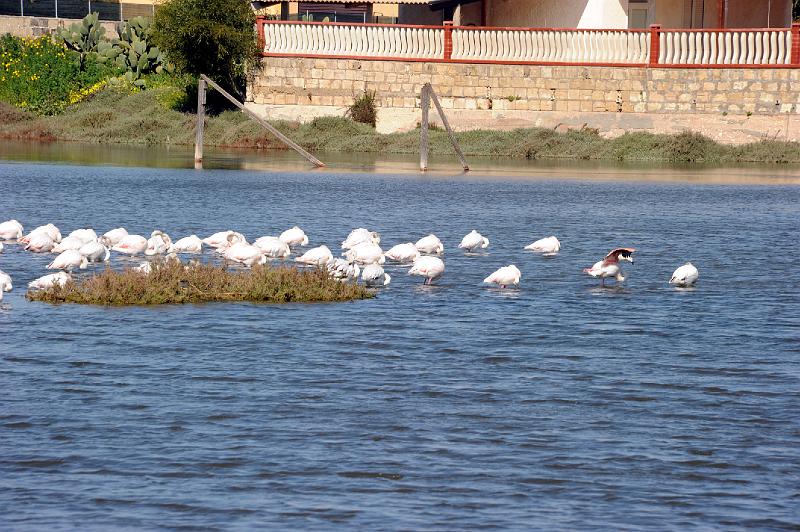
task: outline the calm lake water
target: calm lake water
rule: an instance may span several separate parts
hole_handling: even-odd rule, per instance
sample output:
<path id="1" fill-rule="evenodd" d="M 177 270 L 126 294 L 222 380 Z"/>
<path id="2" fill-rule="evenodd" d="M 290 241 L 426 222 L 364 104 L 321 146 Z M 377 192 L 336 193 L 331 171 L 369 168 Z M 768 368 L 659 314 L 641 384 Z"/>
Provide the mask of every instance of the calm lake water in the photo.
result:
<path id="1" fill-rule="evenodd" d="M 387 267 L 394 281 L 373 300 L 333 305 L 218 304 L 143 308 L 56 306 L 25 301 L 25 283 L 41 275 L 52 256 L 32 255 L 11 244 L 0 256 L 0 268 L 13 276 L 15 288 L 0 304 L 0 527 L 4 529 L 532 529 L 796 529 L 800 526 L 800 192 L 796 169 L 657 169 L 515 164 L 499 168 L 484 160 L 471 175 L 414 174 L 414 158 L 370 159 L 361 166 L 342 160 L 334 171 L 302 171 L 303 163 L 258 162 L 256 155 L 223 153 L 209 157 L 210 171 L 187 170 L 188 152 L 137 151 L 163 168 L 127 167 L 111 153 L 66 164 L 30 162 L 59 156 L 15 154 L 10 144 L 0 155 L 29 161 L 0 163 L 0 219 L 18 218 L 27 229 L 52 221 L 65 233 L 87 225 L 103 231 L 119 226 L 143 235 L 160 228 L 177 237 L 234 228 L 252 239 L 300 224 L 315 244 L 337 248 L 350 229 L 361 225 L 381 232 L 384 248 L 434 232 L 445 242 L 446 274 L 430 288 L 395 265 Z M 638 248 L 623 287 L 603 289 L 580 272 L 618 245 Z M 480 281 L 499 266 L 515 263 L 524 274 L 519 289 L 487 289 Z M 697 288 L 683 291 L 666 285 L 673 269 L 690 259 L 701 270 Z M 462 237 L 474 227 L 492 240 L 486 255 L 466 256 L 455 248 Z M 564 245 L 559 256 L 545 258 L 523 251 L 524 245 L 554 233 Z"/>

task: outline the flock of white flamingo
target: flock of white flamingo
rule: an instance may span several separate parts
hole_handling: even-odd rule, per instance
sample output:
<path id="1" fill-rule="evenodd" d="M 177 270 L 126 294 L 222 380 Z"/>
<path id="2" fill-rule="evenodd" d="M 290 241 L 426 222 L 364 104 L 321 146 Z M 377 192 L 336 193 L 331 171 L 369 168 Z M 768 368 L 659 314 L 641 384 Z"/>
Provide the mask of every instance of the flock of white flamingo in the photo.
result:
<path id="1" fill-rule="evenodd" d="M 31 290 L 44 289 L 69 281 L 73 270 L 86 268 L 90 262 L 108 262 L 112 251 L 132 257 L 142 255 L 146 257 L 165 256 L 175 261 L 178 254 L 200 254 L 207 246 L 227 260 L 250 267 L 272 260 L 286 260 L 297 247 L 308 246 L 309 238 L 301 228 L 295 226 L 276 236 L 262 236 L 250 244 L 241 233 L 230 230 L 215 233 L 203 239 L 193 234 L 173 242 L 169 235 L 160 230 L 152 231 L 150 238 L 130 233 L 120 227 L 109 231 L 100 236 L 91 228 L 76 229 L 64 238 L 54 224 L 40 225 L 25 235 L 23 225 L 15 219 L 0 223 L 0 253 L 4 242 L 25 245 L 24 250 L 35 253 L 53 253 L 58 254 L 46 268 L 61 271 L 37 278 L 27 285 Z M 430 234 L 416 241 L 397 244 L 385 252 L 380 246 L 380 234 L 365 228 L 353 229 L 341 245 L 343 257 L 335 257 L 327 246 L 322 245 L 308 249 L 294 259 L 299 264 L 327 269 L 330 276 L 338 280 L 356 282 L 360 279 L 368 287 L 387 286 L 392 280 L 382 265 L 388 260 L 411 266 L 408 274 L 423 277 L 425 284 L 431 284 L 445 273 L 445 264 L 441 257 L 445 246 L 437 236 Z M 607 278 L 614 278 L 619 284 L 625 280 L 620 261 L 633 262 L 634 248 L 616 248 L 584 272 L 604 284 Z M 498 269 L 484 279 L 484 283 L 498 285 L 503 288 L 520 285 L 521 271 L 512 264 Z M 682 287 L 693 286 L 699 275 L 697 268 L 689 262 L 676 269 L 668 283 Z M 524 249 L 550 256 L 558 254 L 562 245 L 554 235 L 527 244 Z M 490 247 L 489 239 L 474 230 L 464 236 L 458 247 L 469 254 Z M 12 279 L 0 269 L 0 298 L 12 288 Z M 133 268 L 146 274 L 152 270 L 151 262 L 146 261 Z"/>

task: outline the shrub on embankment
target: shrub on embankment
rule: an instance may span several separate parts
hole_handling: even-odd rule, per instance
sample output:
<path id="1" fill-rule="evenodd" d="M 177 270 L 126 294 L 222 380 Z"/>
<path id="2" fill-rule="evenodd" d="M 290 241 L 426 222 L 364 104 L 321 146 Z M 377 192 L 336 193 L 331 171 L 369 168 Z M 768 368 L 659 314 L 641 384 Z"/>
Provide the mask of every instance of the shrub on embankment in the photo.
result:
<path id="1" fill-rule="evenodd" d="M 199 264 L 188 267 L 178 262 L 166 262 L 155 265 L 149 273 L 128 269 L 121 271 L 109 269 L 85 279 L 73 281 L 44 290 L 28 292 L 27 297 L 32 300 L 53 303 L 93 304 L 114 306 L 174 304 L 217 302 L 301 303 L 316 302 L 339 302 L 370 298 L 375 295 L 361 285 L 340 282 L 330 278 L 325 270 L 300 270 L 290 267 L 256 266 L 249 270 L 236 271 L 217 266 Z"/>
<path id="2" fill-rule="evenodd" d="M 538 159 L 561 159 L 706 163 L 800 163 L 800 143 L 766 140 L 738 146 L 723 145 L 696 133 L 661 135 L 638 132 L 630 133 L 609 140 L 590 130 L 555 131 L 551 129 L 533 128 L 508 131 L 477 130 L 457 133 L 459 142 L 466 156 L 481 156 Z M 70 107 L 57 117 L 35 117 L 0 105 L 0 138 L 61 140 L 85 142 L 160 145 L 193 145 L 194 139 L 195 115 L 174 111 L 174 101 L 186 94 L 168 79 L 159 87 L 154 78 L 148 91 L 132 93 L 111 89 L 103 90 L 92 99 Z M 272 122 L 277 128 L 308 150 L 315 151 L 417 154 L 419 149 L 419 131 L 383 135 L 368 125 L 337 117 L 321 117 L 309 123 Z M 206 119 L 205 142 L 207 146 L 271 149 L 287 149 L 268 132 L 239 112 L 224 112 Z M 431 130 L 430 147 L 432 155 L 449 155 L 454 154 L 444 131 Z"/>

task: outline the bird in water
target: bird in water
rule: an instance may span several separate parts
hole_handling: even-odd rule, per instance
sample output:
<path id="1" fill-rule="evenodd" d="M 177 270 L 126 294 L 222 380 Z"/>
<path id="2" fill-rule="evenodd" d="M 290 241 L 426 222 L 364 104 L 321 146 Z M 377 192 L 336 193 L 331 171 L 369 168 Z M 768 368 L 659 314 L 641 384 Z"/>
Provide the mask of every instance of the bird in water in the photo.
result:
<path id="1" fill-rule="evenodd" d="M 124 237 L 128 236 L 127 230 L 121 227 L 119 227 L 108 231 L 101 236 L 99 240 L 101 243 L 108 247 L 112 247 L 118 244 Z"/>
<path id="2" fill-rule="evenodd" d="M 396 245 L 391 248 L 384 254 L 385 258 L 402 263 L 413 263 L 420 255 L 419 251 L 413 243 L 408 242 Z"/>
<path id="3" fill-rule="evenodd" d="M 510 285 L 516 286 L 520 283 L 521 274 L 520 270 L 514 265 L 510 265 L 500 268 L 484 279 L 483 283 L 491 283 L 500 285 L 501 288 L 505 288 Z"/>
<path id="4" fill-rule="evenodd" d="M 357 263 L 341 258 L 336 258 L 327 264 L 327 269 L 329 274 L 332 278 L 343 282 L 346 281 L 356 281 L 358 278 L 360 273 L 360 269 Z"/>
<path id="5" fill-rule="evenodd" d="M 309 240 L 305 232 L 297 226 L 295 226 L 281 233 L 278 238 L 289 246 L 291 247 L 298 246 L 304 246 L 308 244 Z"/>
<path id="6" fill-rule="evenodd" d="M 422 253 L 431 254 L 442 254 L 444 249 L 441 240 L 433 234 L 430 234 L 418 240 L 415 244 L 416 248 Z"/>
<path id="7" fill-rule="evenodd" d="M 383 286 L 388 285 L 391 281 L 391 276 L 384 271 L 383 267 L 376 263 L 372 263 L 365 266 L 362 271 L 361 277 L 367 287 Z"/>
<path id="8" fill-rule="evenodd" d="M 196 235 L 189 235 L 191 236 L 184 237 L 172 243 L 169 250 L 170 253 L 201 253 L 203 244 L 200 238 Z"/>
<path id="9" fill-rule="evenodd" d="M 63 252 L 56 257 L 51 263 L 47 265 L 47 269 L 57 269 L 64 270 L 69 272 L 76 268 L 85 269 L 88 264 L 87 258 L 84 256 L 77 250 L 70 249 Z"/>
<path id="10" fill-rule="evenodd" d="M 530 244 L 523 249 L 541 253 L 545 255 L 555 255 L 560 251 L 561 247 L 560 241 L 554 236 L 550 236 L 538 240 Z"/>
<path id="11" fill-rule="evenodd" d="M 27 286 L 31 289 L 47 289 L 57 285 L 63 286 L 72 279 L 71 275 L 63 271 L 46 275 L 38 278 L 30 282 Z"/>
<path id="12" fill-rule="evenodd" d="M 257 239 L 253 244 L 254 245 L 260 248 L 266 257 L 274 259 L 282 259 L 288 257 L 291 253 L 290 247 L 284 242 L 277 237 L 271 236 L 264 236 Z"/>
<path id="13" fill-rule="evenodd" d="M 355 246 L 345 252 L 345 257 L 350 261 L 354 261 L 362 265 L 375 263 L 382 264 L 386 261 L 383 255 L 383 251 L 378 245 L 373 243 L 370 241 L 366 241 Z"/>
<path id="14" fill-rule="evenodd" d="M 11 276 L 1 270 L 0 271 L 0 301 L 2 301 L 4 292 L 10 292 L 13 288 Z"/>
<path id="15" fill-rule="evenodd" d="M 14 219 L 0 223 L 0 240 L 17 240 L 22 238 L 24 232 L 22 224 Z"/>
<path id="16" fill-rule="evenodd" d="M 378 245 L 380 242 L 380 234 L 369 230 L 365 228 L 357 228 L 352 230 L 346 239 L 341 244 L 342 249 L 347 250 L 352 248 L 364 242 L 368 242 Z"/>
<path id="17" fill-rule="evenodd" d="M 443 275 L 445 268 L 444 262 L 440 258 L 431 256 L 420 256 L 414 263 L 408 273 L 410 275 L 417 275 L 425 278 L 424 284 L 429 285 Z"/>
<path id="18" fill-rule="evenodd" d="M 129 234 L 124 237 L 115 245 L 111 249 L 117 252 L 133 256 L 144 253 L 148 246 L 148 240 L 141 235 Z"/>
<path id="19" fill-rule="evenodd" d="M 621 269 L 620 264 L 621 259 L 633 263 L 633 256 L 634 248 L 616 248 L 608 253 L 604 259 L 596 263 L 590 268 L 582 270 L 592 277 L 601 279 L 601 285 L 604 285 L 605 279 L 609 277 L 614 277 L 618 283 L 624 282 L 625 278 Z"/>
<path id="20" fill-rule="evenodd" d="M 90 262 L 104 262 L 109 260 L 110 256 L 110 249 L 104 245 L 99 241 L 91 241 L 82 246 L 77 250 Z"/>
<path id="21" fill-rule="evenodd" d="M 58 228 L 51 223 L 45 224 L 47 225 L 37 227 L 28 234 L 18 239 L 18 242 L 24 244 L 28 244 L 34 235 L 45 234 L 55 243 L 61 242 L 61 234 Z"/>
<path id="22" fill-rule="evenodd" d="M 458 247 L 468 252 L 473 252 L 476 248 L 485 249 L 489 246 L 489 240 L 474 229 L 469 234 L 465 235 Z"/>
<path id="23" fill-rule="evenodd" d="M 168 252 L 172 244 L 171 238 L 165 233 L 159 230 L 156 230 L 151 233 L 151 237 L 148 241 L 146 250 L 145 251 L 145 255 L 150 256 L 164 254 Z"/>
<path id="24" fill-rule="evenodd" d="M 686 287 L 693 286 L 699 277 L 699 270 L 690 262 L 689 262 L 677 268 L 670 279 L 669 284 L 673 284 L 679 287 Z"/>
<path id="25" fill-rule="evenodd" d="M 317 247 L 309 249 L 301 256 L 296 258 L 295 261 L 300 263 L 317 266 L 324 266 L 333 260 L 332 252 L 327 246 L 322 245 Z"/>

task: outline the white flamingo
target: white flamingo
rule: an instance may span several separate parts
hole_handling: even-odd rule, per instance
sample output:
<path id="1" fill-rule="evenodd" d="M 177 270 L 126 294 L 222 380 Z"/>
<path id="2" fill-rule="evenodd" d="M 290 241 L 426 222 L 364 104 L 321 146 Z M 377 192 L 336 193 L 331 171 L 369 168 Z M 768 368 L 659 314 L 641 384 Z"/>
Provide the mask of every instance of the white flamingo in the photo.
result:
<path id="1" fill-rule="evenodd" d="M 291 253 L 289 246 L 277 237 L 271 236 L 265 236 L 257 239 L 253 244 L 261 249 L 268 258 L 273 258 L 282 259 L 288 257 Z"/>
<path id="2" fill-rule="evenodd" d="M 305 264 L 319 266 L 323 266 L 334 260 L 330 249 L 324 245 L 309 249 L 301 256 L 296 258 L 295 261 Z"/>
<path id="3" fill-rule="evenodd" d="M 441 240 L 433 234 L 430 234 L 418 240 L 415 244 L 416 248 L 422 253 L 433 254 L 441 254 L 444 250 Z"/>
<path id="4" fill-rule="evenodd" d="M 140 235 L 133 235 L 129 234 L 121 239 L 118 243 L 111 248 L 114 251 L 132 256 L 144 253 L 148 245 L 148 240 Z"/>
<path id="5" fill-rule="evenodd" d="M 693 286 L 699 277 L 699 270 L 690 262 L 688 262 L 676 269 L 668 283 L 683 287 Z"/>
<path id="6" fill-rule="evenodd" d="M 50 288 L 56 285 L 64 285 L 72 279 L 71 275 L 63 271 L 46 275 L 38 278 L 32 281 L 28 284 L 28 288 L 35 290 L 41 290 Z"/>
<path id="7" fill-rule="evenodd" d="M 375 263 L 382 264 L 385 262 L 382 249 L 377 245 L 371 242 L 363 242 L 344 252 L 345 256 L 349 261 L 353 261 L 363 265 Z"/>
<path id="8" fill-rule="evenodd" d="M 70 272 L 76 268 L 85 269 L 88 264 L 87 258 L 80 253 L 79 251 L 70 249 L 63 252 L 56 257 L 51 263 L 47 265 L 47 269 L 58 269 Z"/>
<path id="9" fill-rule="evenodd" d="M 92 241 L 85 244 L 78 249 L 79 253 L 85 257 L 90 262 L 105 262 L 109 260 L 110 256 L 110 249 L 98 241 Z"/>
<path id="10" fill-rule="evenodd" d="M 0 301 L 2 301 L 4 292 L 10 292 L 13 288 L 11 276 L 1 270 L 0 271 Z"/>
<path id="11" fill-rule="evenodd" d="M 156 230 L 151 233 L 151 237 L 148 241 L 147 247 L 145 251 L 146 256 L 160 255 L 168 252 L 172 243 L 171 238 L 165 233 L 159 230 Z"/>
<path id="12" fill-rule="evenodd" d="M 130 233 L 124 228 L 120 227 L 108 231 L 102 235 L 99 239 L 101 243 L 110 248 L 118 244 L 124 238 Z"/>
<path id="13" fill-rule="evenodd" d="M 40 232 L 34 234 L 28 235 L 28 238 L 25 250 L 37 253 L 45 253 L 50 251 L 55 247 L 56 243 L 47 232 Z"/>
<path id="14" fill-rule="evenodd" d="M 619 264 L 620 260 L 625 260 L 634 263 L 632 253 L 636 250 L 632 248 L 616 248 L 608 253 L 604 259 L 595 263 L 591 268 L 587 268 L 582 271 L 593 277 L 601 279 L 601 285 L 604 285 L 605 279 L 609 277 L 615 277 L 618 283 L 624 282 L 625 278 Z"/>
<path id="15" fill-rule="evenodd" d="M 361 277 L 366 286 L 372 287 L 377 286 L 385 286 L 391 283 L 391 276 L 384 271 L 383 267 L 376 263 L 372 263 L 365 266 L 362 271 Z"/>
<path id="16" fill-rule="evenodd" d="M 425 278 L 424 285 L 432 284 L 432 282 L 442 276 L 445 270 L 445 266 L 443 261 L 440 258 L 431 256 L 420 256 L 414 263 L 409 271 L 409 275 L 417 275 Z"/>
<path id="17" fill-rule="evenodd" d="M 207 237 L 202 240 L 203 244 L 216 249 L 227 247 L 230 243 L 229 238 L 233 236 L 233 243 L 246 241 L 245 240 L 244 236 L 240 233 L 235 232 L 231 230 L 218 232 Z"/>
<path id="18" fill-rule="evenodd" d="M 402 263 L 413 263 L 420 255 L 419 251 L 413 243 L 408 242 L 396 245 L 389 249 L 384 255 L 388 259 Z"/>
<path id="19" fill-rule="evenodd" d="M 253 245 L 241 242 L 238 242 L 226 248 L 222 253 L 226 259 L 246 265 L 247 267 L 251 267 L 256 264 L 265 264 L 267 260 L 261 249 Z"/>
<path id="20" fill-rule="evenodd" d="M 355 246 L 364 242 L 370 242 L 374 244 L 379 244 L 381 239 L 379 233 L 370 231 L 365 228 L 358 228 L 352 230 L 346 239 L 342 243 L 341 247 L 346 250 L 355 247 Z"/>
<path id="21" fill-rule="evenodd" d="M 489 240 L 474 229 L 469 234 L 465 235 L 458 247 L 467 251 L 471 252 L 478 248 L 485 249 L 489 246 Z"/>
<path id="22" fill-rule="evenodd" d="M 84 244 L 98 239 L 96 232 L 90 228 L 86 228 L 82 229 L 77 229 L 71 232 L 66 238 L 75 238 L 81 240 Z"/>
<path id="23" fill-rule="evenodd" d="M 71 236 L 67 236 L 69 237 L 64 238 L 51 249 L 52 253 L 60 253 L 71 249 L 78 250 L 85 244 L 84 241 L 79 238 Z"/>
<path id="24" fill-rule="evenodd" d="M 505 288 L 510 285 L 514 285 L 515 286 L 519 284 L 521 276 L 520 270 L 514 265 L 509 265 L 498 269 L 483 280 L 483 283 L 498 284 L 501 288 Z"/>
<path id="25" fill-rule="evenodd" d="M 172 244 L 169 250 L 170 253 L 201 253 L 203 244 L 202 240 L 196 235 L 190 235 L 182 238 L 173 243 Z"/>
<path id="26" fill-rule="evenodd" d="M 360 272 L 360 268 L 355 262 L 351 262 L 341 258 L 335 258 L 334 260 L 328 263 L 327 267 L 329 275 L 336 280 L 345 281 L 353 281 L 358 279 Z"/>
<path id="27" fill-rule="evenodd" d="M 297 226 L 295 226 L 281 233 L 278 238 L 291 247 L 300 246 L 304 246 L 308 244 L 309 240 L 305 232 Z"/>
<path id="28" fill-rule="evenodd" d="M 541 253 L 548 255 L 556 254 L 560 251 L 561 247 L 560 241 L 554 236 L 550 236 L 538 240 L 528 245 L 524 249 Z"/>
<path id="29" fill-rule="evenodd" d="M 0 240 L 18 240 L 22 237 L 24 233 L 22 224 L 16 220 L 14 219 L 0 223 Z"/>
<path id="30" fill-rule="evenodd" d="M 37 227 L 28 234 L 18 239 L 19 243 L 27 244 L 35 234 L 46 234 L 55 244 L 61 241 L 61 234 L 58 228 L 51 223 L 45 225 Z"/>

